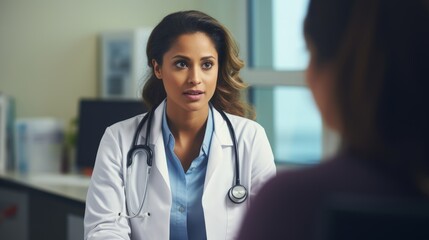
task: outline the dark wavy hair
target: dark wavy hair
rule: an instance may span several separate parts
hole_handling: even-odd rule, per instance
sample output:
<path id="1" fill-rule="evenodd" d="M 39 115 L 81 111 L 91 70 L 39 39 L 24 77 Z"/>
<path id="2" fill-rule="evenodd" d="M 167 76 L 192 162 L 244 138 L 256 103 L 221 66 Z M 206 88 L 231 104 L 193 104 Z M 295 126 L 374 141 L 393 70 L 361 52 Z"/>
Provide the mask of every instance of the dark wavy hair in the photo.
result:
<path id="1" fill-rule="evenodd" d="M 166 98 L 166 93 L 162 81 L 156 78 L 152 61 L 155 60 L 158 64 L 162 65 L 163 59 L 163 55 L 168 51 L 180 35 L 198 32 L 205 33 L 213 42 L 219 57 L 219 69 L 216 89 L 211 102 L 216 109 L 222 110 L 235 115 L 249 117 L 253 118 L 253 109 L 241 100 L 241 90 L 247 87 L 240 77 L 239 72 L 244 65 L 243 61 L 238 56 L 238 49 L 237 45 L 228 29 L 221 24 L 215 19 L 208 15 L 199 11 L 191 10 L 177 12 L 167 15 L 153 30 L 149 38 L 146 49 L 148 64 L 151 69 L 150 75 L 144 85 L 142 95 L 145 105 L 150 109 L 156 106 Z"/>
<path id="2" fill-rule="evenodd" d="M 307 41 L 315 51 L 316 64 L 322 67 L 325 63 L 333 66 L 334 76 L 333 102 L 339 114 L 343 147 L 372 159 L 384 163 L 384 167 L 390 167 L 414 175 L 418 171 L 429 178 L 429 110 L 428 103 L 429 79 L 429 0 L 311 0 L 305 21 L 304 32 Z"/>

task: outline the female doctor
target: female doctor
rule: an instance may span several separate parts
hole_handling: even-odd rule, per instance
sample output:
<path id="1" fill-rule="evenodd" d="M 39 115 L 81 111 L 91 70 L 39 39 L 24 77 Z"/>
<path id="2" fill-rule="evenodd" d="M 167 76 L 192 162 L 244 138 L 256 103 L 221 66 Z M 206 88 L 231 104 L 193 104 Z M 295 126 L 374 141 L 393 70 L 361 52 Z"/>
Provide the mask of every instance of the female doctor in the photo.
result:
<path id="1" fill-rule="evenodd" d="M 229 31 L 216 20 L 202 12 L 194 11 L 184 11 L 168 15 L 155 27 L 149 38 L 147 46 L 147 56 L 151 74 L 143 89 L 143 98 L 150 112 L 115 124 L 107 128 L 101 140 L 87 197 L 84 223 L 86 239 L 215 239 L 234 239 L 245 211 L 261 186 L 275 174 L 273 155 L 264 129 L 254 121 L 244 118 L 250 109 L 240 100 L 240 92 L 245 86 L 238 74 L 244 63 L 238 58 L 238 49 Z"/>

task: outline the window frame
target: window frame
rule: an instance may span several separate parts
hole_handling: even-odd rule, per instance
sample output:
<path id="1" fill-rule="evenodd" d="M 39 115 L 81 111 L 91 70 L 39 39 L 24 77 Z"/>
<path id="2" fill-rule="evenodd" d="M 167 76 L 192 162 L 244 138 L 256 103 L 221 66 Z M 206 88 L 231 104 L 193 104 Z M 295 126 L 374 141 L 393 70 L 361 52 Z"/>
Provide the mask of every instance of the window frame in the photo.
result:
<path id="1" fill-rule="evenodd" d="M 272 51 L 273 45 L 272 37 L 273 25 L 270 12 L 272 8 L 272 0 L 246 0 L 242 2 L 243 9 L 247 9 L 247 13 L 241 21 L 240 25 L 244 27 L 246 37 L 240 36 L 241 41 L 241 49 L 244 49 L 243 58 L 248 64 L 240 71 L 240 75 L 250 87 L 250 94 L 248 91 L 248 97 L 251 104 L 253 100 L 251 94 L 252 88 L 257 87 L 297 86 L 308 88 L 305 79 L 305 70 L 299 71 L 276 70 L 272 69 L 273 57 Z M 328 128 L 322 120 L 322 153 L 321 160 L 325 159 L 336 152 L 338 148 L 340 140 L 337 133 Z M 259 50 L 260 52 L 255 53 L 255 49 L 251 48 L 256 44 L 262 44 L 264 47 L 264 51 Z M 259 15 L 255 17 L 255 9 L 265 11 L 265 17 Z M 264 25 L 263 32 L 259 32 L 254 28 L 255 24 Z M 279 165 L 286 166 L 296 165 L 295 163 L 291 164 L 287 162 L 275 162 Z M 260 42 L 254 37 L 258 35 L 261 36 L 271 36 L 271 37 L 264 37 L 263 40 L 258 40 L 265 42 Z M 268 133 L 274 130 L 266 129 Z M 258 68 L 253 67 L 258 64 Z"/>

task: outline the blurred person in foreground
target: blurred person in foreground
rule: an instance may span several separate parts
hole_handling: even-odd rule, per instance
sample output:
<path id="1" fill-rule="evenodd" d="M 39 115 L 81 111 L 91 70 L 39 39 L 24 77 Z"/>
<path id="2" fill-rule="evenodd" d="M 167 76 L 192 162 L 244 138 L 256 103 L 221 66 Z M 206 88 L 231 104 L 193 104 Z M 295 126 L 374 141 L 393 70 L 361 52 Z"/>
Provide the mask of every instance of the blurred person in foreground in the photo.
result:
<path id="1" fill-rule="evenodd" d="M 339 134 L 341 141 L 339 150 L 334 156 L 318 165 L 303 169 L 283 172 L 267 183 L 258 195 L 243 223 L 239 239 L 301 239 L 317 239 L 320 226 L 327 223 L 321 221 L 325 204 L 333 199 L 412 199 L 427 202 L 429 194 L 429 111 L 428 103 L 429 77 L 429 0 L 348 0 L 310 0 L 309 6 L 304 26 L 304 34 L 311 57 L 306 74 L 306 80 L 320 111 L 325 124 Z M 358 222 L 354 229 L 357 230 L 362 222 Z M 350 240 L 354 233 L 350 232 Z"/>

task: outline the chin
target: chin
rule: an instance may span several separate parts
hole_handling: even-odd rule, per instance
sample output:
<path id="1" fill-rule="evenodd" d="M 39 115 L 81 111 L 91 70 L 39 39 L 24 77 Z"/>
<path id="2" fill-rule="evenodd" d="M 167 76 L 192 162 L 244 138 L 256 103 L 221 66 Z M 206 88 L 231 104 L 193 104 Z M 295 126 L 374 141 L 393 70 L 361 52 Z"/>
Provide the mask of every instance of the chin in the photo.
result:
<path id="1" fill-rule="evenodd" d="M 208 108 L 208 102 L 204 101 L 197 101 L 195 102 L 191 102 L 187 104 L 186 105 L 186 109 L 188 109 L 190 111 L 199 111 L 205 109 L 207 106 Z"/>

